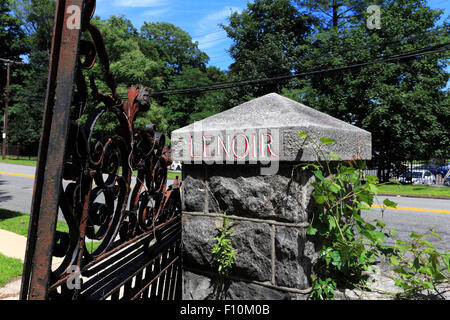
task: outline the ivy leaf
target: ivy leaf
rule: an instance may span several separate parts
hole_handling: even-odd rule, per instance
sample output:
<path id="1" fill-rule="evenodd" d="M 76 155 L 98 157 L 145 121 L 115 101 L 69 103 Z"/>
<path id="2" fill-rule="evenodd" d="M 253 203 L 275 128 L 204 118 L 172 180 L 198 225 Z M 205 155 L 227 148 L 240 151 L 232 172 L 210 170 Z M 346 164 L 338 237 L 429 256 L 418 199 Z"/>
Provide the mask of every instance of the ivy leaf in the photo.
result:
<path id="1" fill-rule="evenodd" d="M 341 161 L 343 160 L 338 156 L 335 154 L 331 152 L 330 151 L 329 155 L 336 160 Z"/>
<path id="2" fill-rule="evenodd" d="M 400 265 L 399 264 L 399 261 L 398 260 L 395 256 L 391 256 L 390 259 L 391 265 L 396 266 Z"/>
<path id="3" fill-rule="evenodd" d="M 318 231 L 319 230 L 315 228 L 310 224 L 307 229 L 307 231 L 306 231 L 308 235 L 315 235 Z"/>
<path id="4" fill-rule="evenodd" d="M 373 234 L 376 238 L 378 242 L 383 243 L 385 241 L 386 235 L 385 233 L 377 231 L 372 231 Z"/>
<path id="5" fill-rule="evenodd" d="M 432 230 L 430 230 L 430 232 L 432 235 L 440 240 L 442 240 L 442 238 L 436 233 Z"/>
<path id="6" fill-rule="evenodd" d="M 350 175 L 356 173 L 356 169 L 352 167 L 344 167 L 343 172 L 342 170 L 342 174 L 346 175 Z"/>
<path id="7" fill-rule="evenodd" d="M 422 240 L 424 244 L 428 247 L 432 249 L 434 249 L 434 246 L 428 241 L 424 239 Z"/>
<path id="8" fill-rule="evenodd" d="M 413 231 L 410 235 L 411 238 L 421 238 L 425 236 L 423 235 L 421 235 L 414 232 Z"/>
<path id="9" fill-rule="evenodd" d="M 323 195 L 318 195 L 320 196 L 314 196 L 315 199 L 317 204 L 322 204 L 329 200 L 329 198 L 328 197 Z"/>
<path id="10" fill-rule="evenodd" d="M 365 222 L 365 221 L 359 214 L 355 213 L 353 213 L 353 217 L 356 218 L 354 219 L 364 224 Z"/>
<path id="11" fill-rule="evenodd" d="M 368 191 L 374 194 L 378 194 L 379 190 L 374 184 L 370 183 L 368 183 L 367 186 Z"/>
<path id="12" fill-rule="evenodd" d="M 336 141 L 330 138 L 324 137 L 323 137 L 321 138 L 320 139 L 320 140 L 323 144 L 328 145 L 329 145 L 335 142 Z"/>
<path id="13" fill-rule="evenodd" d="M 307 133 L 303 131 L 299 131 L 297 134 L 297 136 L 301 139 L 305 139 L 309 136 L 308 135 Z"/>
<path id="14" fill-rule="evenodd" d="M 393 271 L 407 278 L 413 277 L 412 276 L 412 274 L 408 272 L 404 269 L 402 267 L 398 267 L 394 269 L 393 270 Z"/>
<path id="15" fill-rule="evenodd" d="M 397 230 L 393 229 L 389 229 L 390 232 L 394 235 L 395 235 L 399 232 Z"/>
<path id="16" fill-rule="evenodd" d="M 329 230 L 330 230 L 334 229 L 336 226 L 336 224 L 333 216 L 331 215 L 328 216 Z"/>
<path id="17" fill-rule="evenodd" d="M 376 226 L 382 228 L 382 229 L 385 228 L 386 224 L 381 221 L 377 219 L 374 221 L 376 222 Z"/>
<path id="18" fill-rule="evenodd" d="M 331 263 L 339 270 L 341 270 L 342 266 L 341 258 L 339 252 L 333 251 L 329 253 L 332 259 Z"/>
<path id="19" fill-rule="evenodd" d="M 362 191 L 357 195 L 360 201 L 363 202 L 367 203 L 370 207 L 373 203 L 373 197 L 369 192 L 365 191 Z"/>
<path id="20" fill-rule="evenodd" d="M 331 183 L 329 187 L 330 191 L 332 191 L 334 193 L 338 193 L 341 189 L 341 187 L 335 183 Z"/>
<path id="21" fill-rule="evenodd" d="M 401 279 L 397 278 L 395 280 L 394 278 L 395 284 L 396 285 L 401 288 L 405 290 L 409 288 L 409 287 L 406 283 L 406 282 Z"/>
<path id="22" fill-rule="evenodd" d="M 326 180 L 323 175 L 321 171 L 315 170 L 317 171 L 313 171 L 313 174 L 319 179 L 324 182 Z"/>
<path id="23" fill-rule="evenodd" d="M 374 184 L 378 184 L 379 180 L 378 177 L 371 175 L 367 175 L 365 176 L 366 178 L 368 183 Z"/>
<path id="24" fill-rule="evenodd" d="M 366 204 L 358 202 L 357 207 L 357 209 L 362 210 L 372 210 L 370 206 L 369 208 Z"/>
<path id="25" fill-rule="evenodd" d="M 426 288 L 432 290 L 434 290 L 434 285 L 431 283 L 426 281 L 422 281 L 421 284 Z"/>
<path id="26" fill-rule="evenodd" d="M 391 208 L 395 208 L 397 207 L 397 203 L 394 202 L 388 199 L 385 199 L 383 202 L 384 205 Z"/>

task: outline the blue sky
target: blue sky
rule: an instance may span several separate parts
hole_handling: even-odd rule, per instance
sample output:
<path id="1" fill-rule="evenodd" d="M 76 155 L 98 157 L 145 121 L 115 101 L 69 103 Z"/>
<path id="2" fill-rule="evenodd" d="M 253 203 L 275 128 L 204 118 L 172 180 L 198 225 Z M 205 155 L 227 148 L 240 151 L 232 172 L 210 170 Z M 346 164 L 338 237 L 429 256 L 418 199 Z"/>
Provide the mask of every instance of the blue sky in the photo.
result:
<path id="1" fill-rule="evenodd" d="M 210 61 L 209 65 L 216 66 L 223 70 L 227 70 L 229 66 L 233 61 L 227 52 L 232 42 L 226 37 L 226 33 L 219 26 L 220 23 L 227 24 L 227 18 L 232 12 L 245 10 L 247 4 L 247 0 L 225 0 L 221 1 L 215 0 L 124 0 L 97 0 L 97 4 L 96 15 L 103 19 L 107 19 L 111 15 L 119 15 L 123 14 L 132 22 L 135 27 L 139 29 L 144 22 L 169 22 L 188 32 L 192 36 L 193 40 L 199 42 L 199 48 L 208 54 Z M 445 9 L 443 17 L 447 17 L 450 13 L 450 0 L 428 0 L 429 7 L 436 8 Z"/>
<path id="2" fill-rule="evenodd" d="M 125 14 L 126 18 L 130 19 L 135 27 L 139 29 L 144 22 L 169 22 L 179 27 L 190 34 L 194 41 L 198 41 L 200 49 L 208 54 L 210 61 L 209 65 L 216 66 L 223 70 L 228 69 L 228 66 L 232 63 L 232 59 L 226 51 L 230 46 L 232 42 L 228 39 L 224 30 L 219 27 L 220 23 L 227 24 L 227 18 L 231 13 L 237 11 L 239 12 L 246 8 L 247 1 L 243 0 L 218 1 L 212 0 L 208 1 L 178 0 L 97 0 L 96 15 L 103 19 L 108 18 L 111 14 L 118 15 Z"/>

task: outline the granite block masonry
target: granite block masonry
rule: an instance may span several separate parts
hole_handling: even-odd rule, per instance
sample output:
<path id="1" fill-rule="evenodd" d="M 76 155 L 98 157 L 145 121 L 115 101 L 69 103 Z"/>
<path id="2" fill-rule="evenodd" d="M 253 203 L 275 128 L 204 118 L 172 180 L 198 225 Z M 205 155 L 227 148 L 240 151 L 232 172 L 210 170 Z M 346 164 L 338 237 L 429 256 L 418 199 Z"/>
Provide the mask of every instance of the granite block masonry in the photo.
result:
<path id="1" fill-rule="evenodd" d="M 333 139 L 334 143 L 323 147 L 323 153 L 333 152 L 343 160 L 350 160 L 356 158 L 367 160 L 371 158 L 371 134 L 363 130 L 294 101 L 272 93 L 172 132 L 172 156 L 175 161 L 183 161 L 182 178 L 183 225 L 182 236 L 183 284 L 183 299 L 305 299 L 309 296 L 311 270 L 317 256 L 317 249 L 306 237 L 306 228 L 314 207 L 312 182 L 316 180 L 312 172 L 294 169 L 295 165 L 320 160 L 320 156 L 310 140 L 298 138 L 298 131 L 305 131 L 314 141 L 324 136 Z M 238 257 L 229 277 L 224 280 L 218 276 L 212 252 L 215 243 L 214 239 L 224 211 L 232 223 L 231 243 Z"/>

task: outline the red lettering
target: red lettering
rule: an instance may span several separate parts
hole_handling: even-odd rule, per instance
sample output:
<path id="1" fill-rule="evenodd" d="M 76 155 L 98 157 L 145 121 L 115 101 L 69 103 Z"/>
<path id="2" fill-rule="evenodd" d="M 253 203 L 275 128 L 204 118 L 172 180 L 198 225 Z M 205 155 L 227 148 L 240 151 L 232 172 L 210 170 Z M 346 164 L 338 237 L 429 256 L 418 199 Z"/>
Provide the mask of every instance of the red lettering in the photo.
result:
<path id="1" fill-rule="evenodd" d="M 215 157 L 213 156 L 207 156 L 206 153 L 207 146 L 206 141 L 206 139 L 214 139 L 214 137 L 212 136 L 204 136 L 202 137 L 203 143 L 203 158 L 207 158 L 207 159 Z"/>
<path id="2" fill-rule="evenodd" d="M 192 137 L 191 135 L 190 140 L 190 155 L 191 159 L 196 158 L 202 158 L 199 156 L 194 156 L 193 152 Z"/>
<path id="3" fill-rule="evenodd" d="M 265 134 L 266 137 L 269 137 L 267 144 L 267 148 L 269 152 L 271 155 L 271 156 L 275 157 L 279 157 L 279 155 L 274 154 L 271 149 L 272 140 L 272 136 L 269 134 Z"/>
<path id="4" fill-rule="evenodd" d="M 249 142 L 246 136 L 242 134 L 236 135 L 233 137 L 232 142 L 232 146 L 231 146 L 233 154 L 234 154 L 235 158 L 239 159 L 246 158 L 244 157 L 248 154 L 248 150 Z M 239 136 L 240 136 L 244 138 L 245 142 L 245 151 L 242 155 L 238 156 L 235 152 L 235 145 L 236 137 Z"/>
<path id="5" fill-rule="evenodd" d="M 222 150 L 225 152 L 227 159 L 229 156 L 229 147 L 230 145 L 229 140 L 229 136 L 226 136 L 227 140 L 227 147 L 225 148 L 224 144 L 221 137 L 219 135 L 217 138 L 217 149 L 218 157 L 220 154 L 219 149 L 220 151 L 219 144 L 222 146 Z"/>

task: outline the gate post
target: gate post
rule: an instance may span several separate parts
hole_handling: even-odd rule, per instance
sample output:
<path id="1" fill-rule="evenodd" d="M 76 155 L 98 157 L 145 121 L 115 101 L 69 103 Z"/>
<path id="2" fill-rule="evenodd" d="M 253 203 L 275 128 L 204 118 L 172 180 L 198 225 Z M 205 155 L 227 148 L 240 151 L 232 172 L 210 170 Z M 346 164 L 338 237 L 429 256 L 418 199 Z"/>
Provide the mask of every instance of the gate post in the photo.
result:
<path id="1" fill-rule="evenodd" d="M 65 1 L 59 0 L 56 5 L 50 68 L 43 123 L 43 131 L 41 137 L 36 174 L 26 254 L 24 264 L 24 276 L 21 289 L 21 299 L 47 299 L 49 278 L 51 270 L 51 263 L 54 240 L 54 233 L 58 210 L 58 200 L 61 184 L 63 164 L 70 120 L 69 118 L 79 52 L 79 46 L 81 31 L 82 8 L 88 0 L 69 0 Z M 80 22 L 77 27 L 70 27 L 70 20 L 75 18 Z M 39 267 L 39 272 L 31 272 L 32 265 Z M 74 13 L 69 12 L 70 7 L 80 9 Z M 79 15 L 73 18 L 73 14 Z"/>
<path id="2" fill-rule="evenodd" d="M 172 159 L 183 162 L 182 221 L 183 299 L 249 299 L 253 300 L 306 299 L 311 291 L 310 274 L 318 251 L 306 236 L 308 220 L 314 207 L 312 196 L 314 176 L 311 171 L 293 170 L 295 165 L 318 160 L 313 146 L 298 138 L 298 131 L 305 131 L 313 138 L 327 137 L 336 140 L 334 144 L 326 146 L 324 152 L 333 152 L 343 160 L 350 160 L 357 156 L 361 159 L 371 159 L 371 134 L 356 127 L 276 94 L 269 94 L 172 132 Z M 230 240 L 237 258 L 229 276 L 224 279 L 218 276 L 217 268 L 212 251 L 217 233 L 216 227 L 220 224 L 224 211 L 232 223 Z"/>

